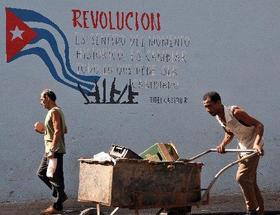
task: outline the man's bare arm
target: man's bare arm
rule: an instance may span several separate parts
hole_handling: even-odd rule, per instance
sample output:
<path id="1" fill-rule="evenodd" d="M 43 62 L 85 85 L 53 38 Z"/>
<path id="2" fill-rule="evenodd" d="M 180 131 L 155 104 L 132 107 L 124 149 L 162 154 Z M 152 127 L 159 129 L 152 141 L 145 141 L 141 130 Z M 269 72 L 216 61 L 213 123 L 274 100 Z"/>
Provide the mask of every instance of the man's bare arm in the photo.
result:
<path id="1" fill-rule="evenodd" d="M 233 114 L 236 118 L 238 120 L 246 126 L 254 126 L 256 129 L 256 135 L 253 148 L 261 155 L 263 155 L 263 147 L 260 143 L 262 139 L 264 131 L 264 125 L 259 121 L 250 115 L 240 108 L 239 109 L 238 107 L 233 110 Z"/>
<path id="2" fill-rule="evenodd" d="M 232 140 L 234 136 L 233 133 L 229 132 L 225 130 L 224 137 L 222 141 L 216 148 L 219 153 L 225 153 L 225 146 L 229 144 Z"/>
<path id="3" fill-rule="evenodd" d="M 59 139 L 63 133 L 62 129 L 62 125 L 60 113 L 58 111 L 54 111 L 52 114 L 52 120 L 53 124 L 54 132 L 53 138 L 52 145 L 51 149 L 55 151 L 57 146 L 56 146 L 57 144 Z"/>

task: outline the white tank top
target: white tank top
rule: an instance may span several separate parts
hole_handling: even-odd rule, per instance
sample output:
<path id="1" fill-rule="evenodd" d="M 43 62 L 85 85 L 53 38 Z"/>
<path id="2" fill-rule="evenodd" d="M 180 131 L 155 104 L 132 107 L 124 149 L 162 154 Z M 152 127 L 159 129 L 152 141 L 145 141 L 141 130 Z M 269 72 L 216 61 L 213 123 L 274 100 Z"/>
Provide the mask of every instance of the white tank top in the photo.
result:
<path id="1" fill-rule="evenodd" d="M 233 109 L 237 107 L 238 106 L 224 106 L 224 111 L 226 123 L 224 125 L 217 115 L 216 118 L 221 125 L 221 126 L 225 128 L 225 130 L 230 132 L 234 134 L 234 136 L 238 139 L 239 143 L 239 147 L 244 150 L 247 149 L 252 149 L 254 144 L 254 142 L 256 135 L 256 130 L 254 126 L 246 126 L 239 122 L 233 115 Z M 260 144 L 264 144 L 262 139 Z M 245 153 L 240 153 L 243 154 Z"/>

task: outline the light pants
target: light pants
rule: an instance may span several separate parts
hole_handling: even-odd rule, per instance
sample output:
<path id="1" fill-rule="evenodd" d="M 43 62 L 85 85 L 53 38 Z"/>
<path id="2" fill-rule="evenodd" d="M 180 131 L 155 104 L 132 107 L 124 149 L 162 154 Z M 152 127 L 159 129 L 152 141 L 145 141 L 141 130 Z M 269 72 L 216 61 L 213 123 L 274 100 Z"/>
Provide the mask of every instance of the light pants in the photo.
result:
<path id="1" fill-rule="evenodd" d="M 239 163 L 239 166 L 237 171 L 236 178 L 237 181 L 240 185 L 244 198 L 247 210 L 253 211 L 258 209 L 258 213 L 263 214 L 264 210 L 264 202 L 260 191 L 257 184 L 257 168 L 260 156 L 256 155 Z"/>

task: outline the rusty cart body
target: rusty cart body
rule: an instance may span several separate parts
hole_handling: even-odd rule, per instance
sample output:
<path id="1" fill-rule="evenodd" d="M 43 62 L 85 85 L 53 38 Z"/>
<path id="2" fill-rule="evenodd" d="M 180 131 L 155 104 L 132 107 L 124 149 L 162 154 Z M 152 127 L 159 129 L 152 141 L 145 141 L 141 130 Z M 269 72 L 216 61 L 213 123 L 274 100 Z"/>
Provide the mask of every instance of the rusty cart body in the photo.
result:
<path id="1" fill-rule="evenodd" d="M 158 215 L 163 210 L 167 210 L 177 208 L 190 208 L 194 205 L 207 204 L 209 199 L 209 193 L 211 188 L 217 179 L 224 171 L 242 160 L 255 155 L 255 152 L 248 155 L 229 164 L 219 171 L 206 189 L 201 189 L 201 173 L 202 163 L 192 161 L 210 152 L 217 151 L 214 149 L 210 149 L 190 159 L 186 160 L 168 161 L 162 162 L 121 158 L 117 159 L 116 163 L 110 162 L 100 162 L 89 159 L 79 159 L 80 165 L 78 200 L 82 202 L 92 202 L 97 204 L 96 210 L 96 214 L 100 214 L 100 205 L 116 208 L 111 215 L 117 212 L 118 208 L 127 208 L 135 210 L 136 215 L 142 209 L 155 208 L 159 208 Z M 94 213 L 80 213 L 84 215 Z M 235 152 L 241 150 L 231 150 Z"/>

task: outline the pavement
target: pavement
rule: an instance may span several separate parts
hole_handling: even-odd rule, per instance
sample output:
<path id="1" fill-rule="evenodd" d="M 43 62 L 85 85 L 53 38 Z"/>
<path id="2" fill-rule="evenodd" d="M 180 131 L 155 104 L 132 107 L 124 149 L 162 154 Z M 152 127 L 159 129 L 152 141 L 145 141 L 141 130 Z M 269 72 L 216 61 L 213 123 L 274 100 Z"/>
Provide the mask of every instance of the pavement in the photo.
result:
<path id="1" fill-rule="evenodd" d="M 227 196 L 223 195 L 215 196 L 211 196 L 209 204 L 205 205 L 202 205 L 198 207 L 194 206 L 192 209 L 192 214 L 197 215 L 201 214 L 206 215 L 208 214 L 211 215 L 215 214 L 220 215 L 239 215 L 244 214 L 245 211 L 242 197 L 239 193 L 234 195 Z M 28 202 L 8 202 L 0 203 L 0 215 L 38 215 L 41 210 L 49 206 L 51 202 L 50 200 L 35 200 Z M 265 193 L 263 194 L 265 202 L 266 215 L 280 215 L 280 193 L 273 194 L 269 193 Z M 88 208 L 95 207 L 94 203 L 82 203 L 70 198 L 65 202 L 64 206 L 64 210 L 63 214 L 72 215 L 78 215 L 84 210 Z M 154 215 L 159 210 L 153 209 L 146 209 L 138 211 L 140 215 Z M 135 211 L 126 209 L 119 209 L 115 215 L 129 215 L 135 214 Z M 110 214 L 114 208 L 102 207 L 102 211 L 104 215 Z"/>

